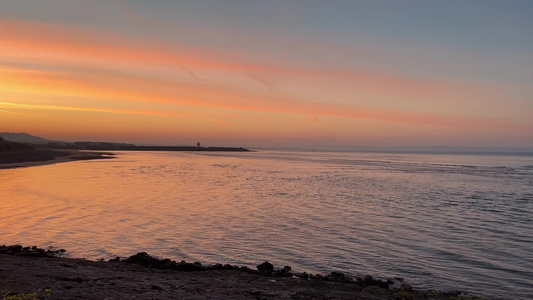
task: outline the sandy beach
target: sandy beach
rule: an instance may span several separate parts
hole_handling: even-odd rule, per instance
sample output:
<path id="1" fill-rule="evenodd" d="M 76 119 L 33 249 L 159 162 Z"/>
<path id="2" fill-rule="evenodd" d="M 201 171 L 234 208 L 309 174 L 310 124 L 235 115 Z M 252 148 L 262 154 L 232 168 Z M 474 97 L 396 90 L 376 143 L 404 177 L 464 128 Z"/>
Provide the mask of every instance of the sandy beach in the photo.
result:
<path id="1" fill-rule="evenodd" d="M 6 297 L 36 293 L 38 299 L 315 299 L 410 300 L 424 299 L 445 300 L 467 300 L 482 299 L 463 295 L 457 292 L 419 291 L 404 283 L 397 282 L 389 287 L 381 287 L 368 277 L 353 279 L 345 277 L 341 273 L 301 278 L 303 274 L 291 274 L 288 268 L 264 270 L 264 264 L 258 265 L 257 270 L 245 267 L 215 265 L 210 267 L 203 267 L 197 263 L 174 262 L 167 260 L 159 260 L 144 254 L 138 254 L 122 261 L 95 261 L 56 257 L 65 250 L 47 251 L 43 249 L 18 246 L 0 246 L 0 290 Z"/>

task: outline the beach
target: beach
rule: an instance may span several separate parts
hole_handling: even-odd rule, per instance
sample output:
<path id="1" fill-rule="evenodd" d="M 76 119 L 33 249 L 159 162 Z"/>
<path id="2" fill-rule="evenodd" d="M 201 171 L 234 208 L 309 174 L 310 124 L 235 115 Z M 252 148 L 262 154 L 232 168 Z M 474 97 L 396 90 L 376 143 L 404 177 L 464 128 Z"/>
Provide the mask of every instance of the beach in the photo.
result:
<path id="1" fill-rule="evenodd" d="M 37 293 L 38 299 L 238 299 L 334 299 L 393 300 L 400 299 L 467 300 L 482 299 L 455 292 L 423 291 L 414 288 L 398 279 L 389 281 L 391 286 L 383 281 L 374 279 L 369 276 L 362 278 L 350 278 L 341 273 L 334 273 L 322 275 L 292 274 L 289 267 L 274 268 L 266 262 L 252 268 L 218 264 L 210 266 L 203 266 L 198 263 L 174 262 L 169 260 L 160 260 L 143 253 L 136 254 L 126 259 L 115 259 L 111 261 L 95 261 L 57 257 L 65 254 L 65 250 L 46 250 L 35 247 L 14 246 L 0 246 L 0 292 L 4 293 L 5 297 Z"/>

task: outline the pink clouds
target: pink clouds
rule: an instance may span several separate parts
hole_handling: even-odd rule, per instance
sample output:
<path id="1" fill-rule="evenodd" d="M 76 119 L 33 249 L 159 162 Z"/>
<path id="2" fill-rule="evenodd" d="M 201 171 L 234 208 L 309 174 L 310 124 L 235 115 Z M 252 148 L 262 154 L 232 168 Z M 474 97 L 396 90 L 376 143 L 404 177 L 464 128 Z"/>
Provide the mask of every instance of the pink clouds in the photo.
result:
<path id="1" fill-rule="evenodd" d="M 452 103 L 459 104 L 482 101 L 485 96 L 491 94 L 492 88 L 487 86 L 412 78 L 347 67 L 341 70 L 337 69 L 298 67 L 288 62 L 280 61 L 276 64 L 252 63 L 250 57 L 239 52 L 232 53 L 165 44 L 147 44 L 140 40 L 63 26 L 10 20 L 0 20 L 0 37 L 2 44 L 0 51 L 0 91 L 30 95 L 32 99 L 44 99 L 48 96 L 61 96 L 86 99 L 84 103 L 66 101 L 62 105 L 30 104 L 22 100 L 2 102 L 7 106 L 22 109 L 58 110 L 184 118 L 191 118 L 228 125 L 240 118 L 238 114 L 211 113 L 206 110 L 239 110 L 263 113 L 263 123 L 269 123 L 268 113 L 303 115 L 311 119 L 309 123 L 314 126 L 321 124 L 321 116 L 380 121 L 387 123 L 467 130 L 473 129 L 533 133 L 532 126 L 507 120 L 496 120 L 472 117 L 454 109 L 443 112 L 438 109 Z M 117 102 L 109 108 L 101 106 L 89 99 L 106 99 Z M 414 103 L 429 102 L 435 110 L 425 111 Z M 340 101 L 339 86 L 347 95 Z M 399 101 L 401 105 L 389 106 L 386 102 Z M 349 101 L 350 95 L 357 95 L 358 101 Z M 155 109 L 152 104 L 165 105 Z M 378 103 L 378 98 L 387 100 Z M 7 114 L 11 110 L 0 110 Z M 311 98 L 308 94 L 318 95 Z"/>

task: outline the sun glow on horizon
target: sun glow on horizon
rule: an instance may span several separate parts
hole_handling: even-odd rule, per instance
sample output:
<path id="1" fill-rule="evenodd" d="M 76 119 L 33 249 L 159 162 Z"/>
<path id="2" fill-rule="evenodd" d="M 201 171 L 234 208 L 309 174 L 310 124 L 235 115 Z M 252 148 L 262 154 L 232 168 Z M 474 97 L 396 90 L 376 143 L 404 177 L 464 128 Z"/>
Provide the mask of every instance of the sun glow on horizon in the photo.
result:
<path id="1" fill-rule="evenodd" d="M 321 42 L 304 37 L 300 43 L 288 33 L 276 32 L 277 39 L 291 46 L 282 50 L 273 43 L 259 50 L 240 36 L 244 33 L 253 34 L 255 29 L 242 29 L 228 36 L 232 43 L 221 47 L 213 37 L 217 30 L 206 23 L 198 30 L 197 42 L 182 33 L 176 34 L 183 42 L 168 39 L 171 29 L 157 28 L 159 39 L 147 39 L 140 31 L 125 35 L 118 33 L 124 28 L 111 22 L 108 28 L 81 26 L 59 20 L 51 22 L 27 19 L 0 18 L 0 125 L 4 131 L 25 131 L 35 134 L 47 133 L 59 138 L 73 136 L 72 129 L 79 130 L 79 140 L 113 131 L 113 137 L 130 141 L 135 136 L 153 142 L 164 142 L 197 135 L 220 142 L 224 138 L 249 145 L 263 145 L 282 139 L 287 145 L 323 143 L 330 144 L 433 144 L 500 145 L 533 146 L 532 88 L 521 83 L 483 79 L 484 75 L 473 70 L 470 80 L 459 80 L 454 74 L 465 73 L 466 64 L 449 61 L 448 71 L 436 70 L 429 72 L 416 65 L 416 61 L 402 53 L 405 46 L 397 45 L 398 49 L 373 46 L 380 51 L 368 52 L 359 43 L 336 45 L 334 39 L 321 46 L 308 48 L 309 44 Z M 408 65 L 404 72 L 399 72 L 395 65 L 402 63 Z M 73 117 L 83 120 L 72 127 Z M 146 17 L 152 20 L 154 13 L 146 11 Z M 353 54 L 352 60 L 345 60 L 347 54 Z M 265 42 L 273 37 L 265 36 Z"/>

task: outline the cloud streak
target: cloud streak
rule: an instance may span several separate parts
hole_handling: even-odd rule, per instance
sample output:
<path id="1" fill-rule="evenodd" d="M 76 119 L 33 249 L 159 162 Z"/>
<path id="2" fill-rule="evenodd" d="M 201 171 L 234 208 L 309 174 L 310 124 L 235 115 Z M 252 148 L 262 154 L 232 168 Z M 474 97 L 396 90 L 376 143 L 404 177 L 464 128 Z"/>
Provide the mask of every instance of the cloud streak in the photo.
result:
<path id="1" fill-rule="evenodd" d="M 183 71 L 186 75 L 197 78 L 197 74 L 192 70 L 201 70 L 213 72 L 239 74 L 261 83 L 271 91 L 278 91 L 274 86 L 262 79 L 262 75 L 273 76 L 283 76 L 289 79 L 301 80 L 305 79 L 323 83 L 329 82 L 352 85 L 357 92 L 363 93 L 395 95 L 401 97 L 432 98 L 447 99 L 451 102 L 455 98 L 469 94 L 474 94 L 491 87 L 468 85 L 454 82 L 422 80 L 361 70 L 338 70 L 295 67 L 283 62 L 277 65 L 244 63 L 251 58 L 243 54 L 229 54 L 224 52 L 196 48 L 154 43 L 148 46 L 139 41 L 109 34 L 61 26 L 9 20 L 2 20 L 0 24 L 0 35 L 2 42 L 0 56 L 14 60 L 86 66 L 101 68 L 129 69 L 133 68 L 152 69 L 173 67 Z"/>
<path id="2" fill-rule="evenodd" d="M 512 119 L 494 119 L 494 114 L 484 117 L 468 114 L 452 106 L 467 103 L 484 104 L 485 100 L 496 97 L 492 86 L 458 83 L 451 80 L 436 80 L 413 78 L 391 73 L 380 73 L 348 65 L 342 68 L 322 68 L 280 60 L 273 63 L 263 63 L 237 50 L 231 54 L 225 51 L 173 45 L 151 41 L 149 45 L 143 41 L 102 32 L 64 26 L 12 20 L 0 20 L 0 95 L 5 102 L 0 102 L 1 114 L 20 114 L 10 110 L 62 111 L 194 119 L 212 123 L 228 125 L 247 117 L 245 111 L 263 114 L 262 124 L 267 124 L 276 118 L 263 116 L 277 114 L 304 116 L 301 128 L 318 127 L 327 121 L 327 117 L 378 121 L 392 128 L 396 125 L 444 129 L 533 134 L 533 125 L 529 122 L 520 123 Z M 23 96 L 16 100 L 5 100 L 8 94 L 23 95 L 32 101 L 25 101 Z M 60 95 L 64 100 L 51 104 L 46 99 Z M 101 106 L 104 99 L 112 104 L 107 107 Z M 441 107 L 452 107 L 444 112 Z"/>
<path id="3" fill-rule="evenodd" d="M 0 113 L 5 113 L 19 115 L 23 115 L 28 116 L 27 114 L 15 112 L 4 110 L 0 110 Z M 1 106 L 1 102 L 0 104 Z"/>
<path id="4" fill-rule="evenodd" d="M 523 132 L 531 132 L 531 128 L 527 126 L 520 126 L 504 120 L 491 120 L 463 118 L 451 115 L 403 112 L 355 105 L 308 102 L 282 95 L 273 96 L 250 93 L 211 84 L 198 83 L 194 84 L 185 84 L 168 80 L 140 77 L 122 74 L 112 73 L 88 75 L 89 73 L 46 71 L 0 68 L 0 76 L 6 78 L 4 88 L 11 92 L 32 93 L 43 95 L 53 95 L 87 97 L 121 100 L 148 104 L 157 103 L 181 106 L 253 111 L 316 116 L 315 120 L 320 116 L 325 116 L 375 120 L 427 126 L 451 128 L 480 128 L 496 130 L 517 130 Z M 91 108 L 95 112 L 109 112 L 129 114 L 157 114 L 138 111 L 114 110 Z M 173 114 L 161 113 L 161 116 L 180 116 Z M 55 108 L 52 106 L 43 106 L 43 108 Z M 89 110 L 89 108 L 79 108 L 79 110 Z M 225 123 L 219 119 L 217 122 Z"/>

